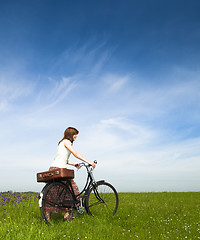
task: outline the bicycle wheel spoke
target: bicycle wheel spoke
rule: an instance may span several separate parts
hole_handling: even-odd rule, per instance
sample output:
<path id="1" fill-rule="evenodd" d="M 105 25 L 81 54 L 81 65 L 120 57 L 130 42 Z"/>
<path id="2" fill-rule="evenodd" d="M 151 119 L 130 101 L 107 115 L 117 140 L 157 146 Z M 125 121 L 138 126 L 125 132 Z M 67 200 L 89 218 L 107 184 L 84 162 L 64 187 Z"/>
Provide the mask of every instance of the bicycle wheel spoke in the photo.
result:
<path id="1" fill-rule="evenodd" d="M 47 194 L 51 200 L 52 198 L 53 200 L 53 195 L 51 191 L 51 189 L 50 189 Z"/>
<path id="2" fill-rule="evenodd" d="M 64 188 L 61 188 L 61 194 L 60 191 L 60 185 L 56 190 L 56 202 L 60 197 L 61 195 L 64 190 Z"/>
<path id="3" fill-rule="evenodd" d="M 97 202 L 92 204 L 88 206 L 89 208 L 94 206 L 97 205 L 101 204 L 101 202 L 99 201 Z"/>

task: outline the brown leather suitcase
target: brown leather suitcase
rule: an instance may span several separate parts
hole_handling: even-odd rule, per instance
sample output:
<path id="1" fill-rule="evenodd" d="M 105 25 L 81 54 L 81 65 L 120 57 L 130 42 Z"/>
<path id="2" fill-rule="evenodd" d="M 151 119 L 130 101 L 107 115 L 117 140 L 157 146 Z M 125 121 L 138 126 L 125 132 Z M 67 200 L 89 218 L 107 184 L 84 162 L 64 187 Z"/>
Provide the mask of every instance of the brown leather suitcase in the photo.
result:
<path id="1" fill-rule="evenodd" d="M 48 182 L 56 180 L 56 181 L 69 179 L 73 179 L 74 177 L 74 170 L 70 169 L 62 168 L 57 168 L 59 169 L 37 173 L 37 182 Z"/>

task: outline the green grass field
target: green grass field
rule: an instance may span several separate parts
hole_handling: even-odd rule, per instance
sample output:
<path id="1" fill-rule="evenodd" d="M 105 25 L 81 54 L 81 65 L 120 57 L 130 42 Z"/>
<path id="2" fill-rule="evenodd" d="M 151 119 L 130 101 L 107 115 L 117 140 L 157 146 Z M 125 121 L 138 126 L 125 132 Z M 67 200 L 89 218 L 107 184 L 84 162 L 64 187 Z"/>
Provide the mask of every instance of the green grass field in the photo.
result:
<path id="1" fill-rule="evenodd" d="M 19 239 L 23 240 L 34 239 L 88 239 L 96 240 L 105 239 L 113 240 L 120 239 L 152 239 L 154 240 L 169 239 L 173 240 L 178 239 L 189 239 L 193 240 L 200 239 L 200 192 L 172 193 L 119 193 L 119 207 L 115 216 L 107 218 L 100 218 L 90 216 L 86 213 L 73 220 L 69 223 L 64 221 L 60 218 L 49 226 L 44 223 L 41 217 L 37 198 L 38 194 L 6 194 L 0 193 L 0 239 Z"/>

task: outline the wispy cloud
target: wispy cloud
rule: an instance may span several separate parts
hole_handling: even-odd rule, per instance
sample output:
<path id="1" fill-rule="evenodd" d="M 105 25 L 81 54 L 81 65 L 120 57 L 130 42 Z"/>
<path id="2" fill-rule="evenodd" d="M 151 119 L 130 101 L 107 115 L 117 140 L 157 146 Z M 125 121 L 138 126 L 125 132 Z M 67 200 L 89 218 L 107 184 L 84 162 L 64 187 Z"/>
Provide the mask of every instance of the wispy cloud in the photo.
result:
<path id="1" fill-rule="evenodd" d="M 108 89 L 120 91 L 118 96 L 112 95 L 113 101 L 117 101 L 118 106 L 118 107 L 122 113 L 126 113 L 128 115 L 135 115 L 135 117 L 139 116 L 145 118 L 147 121 L 153 119 L 162 119 L 165 121 L 169 121 L 165 118 L 170 114 L 171 118 L 177 118 L 176 112 L 178 112 L 180 116 L 188 118 L 199 117 L 200 107 L 200 97 L 199 93 L 200 89 L 200 83 L 198 78 L 199 72 L 193 72 L 193 73 L 185 71 L 180 72 L 180 69 L 178 73 L 177 71 L 170 73 L 164 77 L 164 81 L 157 81 L 157 83 L 149 84 L 150 79 L 141 79 L 140 77 L 130 76 L 132 75 L 121 77 L 117 76 L 105 77 L 110 87 Z M 188 110 L 191 113 L 188 116 Z M 120 98 L 120 102 L 116 100 Z"/>
<path id="2" fill-rule="evenodd" d="M 50 77 L 48 77 L 48 81 L 44 88 L 41 88 L 36 96 L 37 98 L 37 104 L 39 104 L 39 108 L 37 109 L 37 113 L 41 112 L 46 111 L 49 109 L 50 109 L 58 104 L 63 101 L 72 90 L 78 86 L 78 82 L 76 81 L 76 77 L 62 77 L 60 80 L 56 79 L 56 80 Z"/>
<path id="3" fill-rule="evenodd" d="M 112 119 L 101 120 L 100 125 L 101 123 L 102 127 L 115 133 L 120 138 L 122 143 L 123 143 L 124 147 L 128 147 L 132 146 L 132 147 L 141 145 L 146 144 L 153 141 L 158 134 L 155 129 L 153 130 L 152 130 L 146 126 L 136 123 L 132 120 L 131 119 L 117 118 L 110 118 Z"/>
<path id="4" fill-rule="evenodd" d="M 0 79 L 0 93 L 1 91 L 0 100 L 0 111 L 8 111 L 12 109 L 13 109 L 13 104 L 20 99 L 28 97 L 33 91 L 35 86 L 33 85 L 35 84 L 22 80 L 23 81 L 19 80 L 20 81 L 10 80 L 9 78 L 5 77 L 6 78 Z"/>
<path id="5" fill-rule="evenodd" d="M 107 89 L 111 91 L 116 92 L 120 90 L 122 90 L 122 89 L 126 84 L 127 83 L 131 80 L 130 77 L 131 76 L 122 76 L 115 74 L 110 74 L 112 73 L 108 74 L 107 74 L 103 76 L 102 81 L 106 83 L 104 84 L 108 86 L 107 87 L 106 89 Z"/>
<path id="6" fill-rule="evenodd" d="M 93 75 L 99 74 L 105 64 L 110 58 L 112 54 L 113 50 L 114 47 L 110 48 L 106 47 L 107 41 L 108 40 L 105 40 L 100 42 L 94 38 L 94 39 L 89 40 L 83 44 L 81 44 L 83 43 L 78 41 L 76 42 L 69 48 L 64 49 L 57 57 L 52 64 L 52 67 L 50 73 L 54 74 L 54 72 L 57 72 L 57 74 L 61 74 L 62 76 L 69 75 L 67 76 L 72 76 L 81 74 L 86 75 Z"/>
<path id="7" fill-rule="evenodd" d="M 117 155 L 119 156 L 123 155 L 127 152 L 131 154 L 135 151 L 145 151 L 155 144 L 159 135 L 155 129 L 151 129 L 146 126 L 140 125 L 135 123 L 129 119 L 117 118 L 113 118 L 111 119 L 103 119 L 95 124 L 85 127 L 84 134 L 85 136 L 83 141 L 81 141 L 81 150 L 88 153 L 92 158 L 93 153 L 98 153 L 99 156 L 103 158 L 108 154 L 111 158 L 110 162 L 115 159 Z M 120 159 L 117 157 L 117 162 Z"/>

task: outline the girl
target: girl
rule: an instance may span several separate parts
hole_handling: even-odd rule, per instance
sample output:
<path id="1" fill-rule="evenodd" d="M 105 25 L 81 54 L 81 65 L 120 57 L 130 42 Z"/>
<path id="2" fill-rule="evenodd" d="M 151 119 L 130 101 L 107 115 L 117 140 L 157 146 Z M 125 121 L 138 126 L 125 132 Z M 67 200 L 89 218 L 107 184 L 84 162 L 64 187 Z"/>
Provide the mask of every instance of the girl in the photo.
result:
<path id="1" fill-rule="evenodd" d="M 67 164 L 74 166 L 78 169 L 80 168 L 80 164 L 74 163 L 68 160 L 71 154 L 71 153 L 77 158 L 89 164 L 94 168 L 95 168 L 95 163 L 89 161 L 85 158 L 78 152 L 74 149 L 73 144 L 79 132 L 78 130 L 72 127 L 68 127 L 65 131 L 64 133 L 64 137 L 59 141 L 55 158 L 50 167 L 49 170 L 54 170 L 58 168 L 67 168 Z M 47 220 L 50 220 L 50 212 L 63 212 L 63 210 L 52 207 L 46 207 L 46 216 Z M 73 181 L 75 180 L 71 180 L 72 184 L 72 186 L 76 195 L 79 194 L 79 190 L 77 184 Z M 70 214 L 67 210 L 64 216 L 64 219 L 68 219 L 69 215 Z"/>

